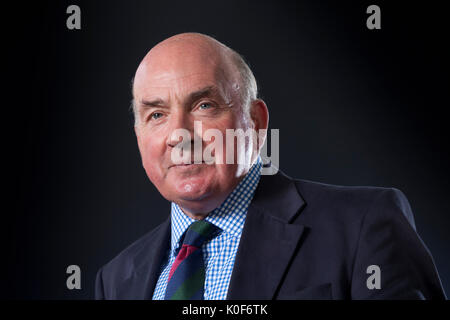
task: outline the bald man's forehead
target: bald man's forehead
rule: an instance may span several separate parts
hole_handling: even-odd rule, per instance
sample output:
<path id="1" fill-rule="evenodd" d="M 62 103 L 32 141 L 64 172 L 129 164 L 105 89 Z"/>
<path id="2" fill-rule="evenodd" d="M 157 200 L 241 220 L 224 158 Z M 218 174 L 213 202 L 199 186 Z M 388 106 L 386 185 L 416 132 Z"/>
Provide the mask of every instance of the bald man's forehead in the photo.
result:
<path id="1" fill-rule="evenodd" d="M 137 71 L 138 74 L 143 74 L 152 75 L 156 78 L 168 73 L 177 74 L 187 74 L 199 72 L 208 72 L 212 73 L 215 69 L 225 67 L 218 58 L 203 52 L 196 52 L 193 50 L 166 50 L 161 52 L 155 52 L 147 57 L 140 65 Z"/>
<path id="2" fill-rule="evenodd" d="M 135 90 L 138 90 L 153 87 L 162 87 L 178 89 L 181 86 L 185 86 L 189 84 L 189 82 L 212 82 L 216 83 L 229 82 L 231 81 L 227 75 L 227 73 L 220 64 L 215 63 L 214 61 L 186 59 L 164 59 L 164 61 L 160 61 L 155 60 L 151 63 L 141 65 L 136 74 L 135 81 Z"/>
<path id="3" fill-rule="evenodd" d="M 150 51 L 141 63 L 140 67 L 144 65 L 149 72 L 161 69 L 181 70 L 186 69 L 201 69 L 203 65 L 206 68 L 215 68 L 218 66 L 224 69 L 229 68 L 229 62 L 223 54 L 217 50 L 208 46 L 203 46 L 202 43 L 194 43 L 182 41 L 171 41 L 171 42 L 163 45 L 157 46 Z"/>
<path id="4" fill-rule="evenodd" d="M 193 33 L 184 33 L 169 38 L 161 42 L 152 48 L 144 58 L 141 63 L 139 68 L 146 65 L 149 69 L 161 66 L 174 69 L 183 69 L 183 67 L 192 65 L 195 67 L 200 64 L 207 64 L 207 67 L 218 65 L 226 72 L 234 73 L 235 67 L 231 60 L 230 50 L 225 46 L 213 38 L 204 35 Z"/>
<path id="5" fill-rule="evenodd" d="M 202 78 L 209 82 L 221 82 L 231 83 L 231 85 L 238 80 L 237 74 L 228 60 L 217 48 L 214 48 L 209 45 L 205 45 L 205 41 L 197 41 L 171 40 L 156 46 L 150 51 L 140 64 L 136 73 L 133 92 L 139 95 L 141 90 L 147 91 L 157 87 L 161 87 L 179 89 L 180 86 L 185 86 L 185 82 L 187 78 L 198 79 Z M 219 83 L 218 87 L 223 87 Z"/>
<path id="6" fill-rule="evenodd" d="M 135 82 L 134 94 L 136 101 L 147 100 L 155 100 L 159 99 L 167 102 L 174 101 L 182 101 L 193 92 L 200 90 L 207 87 L 215 88 L 222 98 L 224 102 L 228 103 L 238 96 L 238 86 L 225 77 L 223 71 L 219 68 L 213 69 L 214 68 L 206 69 L 202 72 L 165 72 L 149 73 L 137 78 Z"/>

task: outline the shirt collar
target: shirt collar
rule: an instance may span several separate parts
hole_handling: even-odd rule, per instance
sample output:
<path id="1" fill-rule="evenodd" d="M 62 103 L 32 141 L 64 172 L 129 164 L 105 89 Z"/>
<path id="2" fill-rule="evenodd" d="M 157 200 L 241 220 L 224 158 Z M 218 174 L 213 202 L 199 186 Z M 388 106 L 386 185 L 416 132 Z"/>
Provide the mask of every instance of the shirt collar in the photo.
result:
<path id="1" fill-rule="evenodd" d="M 262 163 L 260 156 L 258 158 L 244 178 L 228 196 L 221 205 L 208 214 L 208 216 L 204 219 L 220 228 L 225 232 L 237 237 L 241 235 L 248 207 L 252 199 L 260 178 Z M 172 202 L 171 205 L 171 249 L 174 250 L 179 247 L 179 242 L 181 237 L 187 229 L 195 220 L 186 215 L 176 203 Z"/>

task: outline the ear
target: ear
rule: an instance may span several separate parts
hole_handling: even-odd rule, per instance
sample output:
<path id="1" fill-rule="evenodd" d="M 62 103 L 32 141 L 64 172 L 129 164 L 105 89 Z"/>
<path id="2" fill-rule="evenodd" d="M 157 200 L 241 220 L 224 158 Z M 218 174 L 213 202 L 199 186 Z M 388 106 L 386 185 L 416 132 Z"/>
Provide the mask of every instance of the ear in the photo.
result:
<path id="1" fill-rule="evenodd" d="M 267 134 L 264 134 L 264 136 L 261 136 L 262 140 L 258 138 L 260 135 L 260 130 L 267 130 L 268 128 L 269 116 L 268 109 L 264 101 L 260 99 L 255 99 L 252 103 L 250 111 L 250 116 L 254 125 L 253 128 L 256 132 L 257 136 L 257 140 L 258 142 L 256 146 L 256 152 L 258 155 L 265 142 Z"/>
<path id="2" fill-rule="evenodd" d="M 268 129 L 269 115 L 268 109 L 264 101 L 260 99 L 255 99 L 252 103 L 250 111 L 250 116 L 254 124 L 254 129 L 257 131 L 261 129 Z"/>

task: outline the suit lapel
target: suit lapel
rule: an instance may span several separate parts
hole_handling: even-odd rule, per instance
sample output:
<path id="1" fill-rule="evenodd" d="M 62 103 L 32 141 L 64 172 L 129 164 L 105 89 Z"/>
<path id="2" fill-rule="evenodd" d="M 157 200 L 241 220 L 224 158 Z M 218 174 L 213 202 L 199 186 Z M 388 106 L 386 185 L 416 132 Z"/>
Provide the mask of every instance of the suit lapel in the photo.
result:
<path id="1" fill-rule="evenodd" d="M 275 176 L 262 176 L 248 211 L 234 266 L 227 297 L 228 300 L 249 299 L 273 299 L 276 295 L 292 257 L 298 248 L 305 226 L 290 223 L 306 204 L 298 192 L 293 180 L 279 171 Z"/>

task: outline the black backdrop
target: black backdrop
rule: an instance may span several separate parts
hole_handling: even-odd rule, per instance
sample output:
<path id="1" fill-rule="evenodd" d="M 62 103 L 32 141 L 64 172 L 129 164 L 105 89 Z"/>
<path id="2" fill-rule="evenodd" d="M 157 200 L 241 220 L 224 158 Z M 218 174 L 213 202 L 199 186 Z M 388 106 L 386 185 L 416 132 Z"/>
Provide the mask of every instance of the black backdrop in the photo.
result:
<path id="1" fill-rule="evenodd" d="M 131 79 L 140 60 L 154 44 L 176 33 L 194 31 L 211 35 L 244 55 L 252 67 L 260 87 L 260 95 L 270 107 L 270 127 L 280 129 L 280 169 L 294 177 L 336 184 L 388 186 L 401 189 L 409 199 L 415 215 L 418 232 L 433 254 L 446 291 L 450 292 L 449 150 L 447 117 L 449 84 L 448 53 L 444 48 L 448 34 L 445 11 L 438 0 L 415 4 L 410 1 L 248 1 L 72 1 L 19 2 L 2 10 L 3 76 L 4 80 L 2 100 L 4 181 L 2 216 L 2 263 L 1 297 L 11 299 L 89 299 L 93 297 L 96 270 L 129 244 L 164 220 L 169 212 L 169 205 L 147 179 L 141 165 L 129 110 Z M 66 289 L 66 267 L 72 264 L 80 265 L 82 273 L 82 290 Z M 72 3 L 81 7 L 82 30 L 70 31 L 66 28 L 66 9 Z M 367 30 L 366 25 L 366 9 L 372 3 L 381 7 L 382 30 Z"/>

